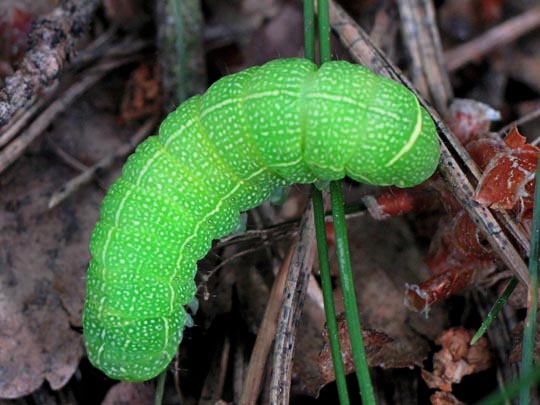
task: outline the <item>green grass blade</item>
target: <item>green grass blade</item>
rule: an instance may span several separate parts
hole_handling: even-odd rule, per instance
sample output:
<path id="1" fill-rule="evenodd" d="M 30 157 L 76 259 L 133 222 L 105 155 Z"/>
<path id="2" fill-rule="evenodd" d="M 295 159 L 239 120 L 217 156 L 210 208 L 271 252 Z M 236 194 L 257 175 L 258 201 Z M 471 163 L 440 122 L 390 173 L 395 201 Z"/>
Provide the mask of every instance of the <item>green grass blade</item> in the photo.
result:
<path id="1" fill-rule="evenodd" d="M 312 187 L 312 195 L 316 233 L 318 254 L 322 288 L 325 314 L 327 323 L 328 334 L 339 400 L 341 405 L 349 405 L 350 401 L 347 388 L 346 376 L 342 358 L 337 321 L 333 296 L 333 291 L 330 272 L 325 223 L 325 217 L 322 193 L 316 187 Z M 315 62 L 314 0 L 304 0 L 304 53 L 306 58 Z M 329 37 L 321 42 L 327 42 L 329 47 Z"/>
<path id="2" fill-rule="evenodd" d="M 304 57 L 309 60 L 315 62 L 315 30 L 314 23 L 315 19 L 314 10 L 314 0 L 304 0 L 304 8 L 303 12 L 304 22 Z"/>
<path id="3" fill-rule="evenodd" d="M 344 207 L 341 186 L 341 182 L 337 181 L 331 181 L 330 186 L 337 255 L 339 264 L 341 285 L 342 289 L 346 316 L 356 372 L 362 398 L 364 404 L 369 405 L 376 403 L 373 388 L 371 383 L 363 339 L 352 273 L 344 211 Z"/>
<path id="4" fill-rule="evenodd" d="M 333 296 L 333 291 L 331 279 L 326 235 L 324 207 L 322 193 L 316 187 L 312 187 L 312 192 L 319 263 L 323 296 L 325 314 L 327 323 L 328 334 L 338 394 L 341 405 L 349 405 L 350 401 L 347 388 L 346 376 L 341 351 L 337 321 Z M 304 0 L 304 37 L 305 57 L 315 62 L 315 57 L 314 0 Z M 329 47 L 329 39 L 321 42 L 327 42 Z"/>
<path id="5" fill-rule="evenodd" d="M 486 331 L 507 301 L 510 296 L 518 284 L 518 280 L 516 278 L 512 278 L 501 295 L 490 310 L 486 318 L 482 323 L 480 327 L 471 340 L 470 345 L 474 345 L 485 333 Z"/>
<path id="6" fill-rule="evenodd" d="M 162 371 L 160 375 L 158 377 L 156 389 L 155 399 L 154 404 L 157 405 L 162 405 L 163 401 L 164 387 L 168 369 L 166 367 L 166 369 Z"/>
<path id="7" fill-rule="evenodd" d="M 370 377 L 363 340 L 351 268 L 341 186 L 341 182 L 330 182 L 336 243 L 345 308 L 345 313 L 348 326 L 356 372 L 364 404 L 375 404 L 375 399 Z M 321 192 L 313 188 L 313 200 L 315 211 L 315 216 L 323 292 L 323 296 L 327 321 L 332 355 L 339 397 L 342 404 L 348 404 L 349 400 L 346 386 L 345 373 L 343 368 L 339 336 L 335 314 L 329 270 L 326 242 L 324 216 Z M 321 64 L 331 60 L 329 10 L 328 0 L 318 0 L 318 7 L 319 47 Z M 305 0 L 305 22 L 304 29 L 306 34 L 312 25 L 310 21 L 311 5 Z M 310 50 L 311 44 L 306 35 L 305 44 L 306 48 L 305 55 L 311 55 Z"/>
<path id="8" fill-rule="evenodd" d="M 329 7 L 328 0 L 318 0 L 318 17 L 319 39 L 320 60 L 321 64 L 322 64 L 331 60 L 330 39 Z"/>
<path id="9" fill-rule="evenodd" d="M 363 339 L 352 273 L 344 211 L 341 182 L 332 181 L 330 187 L 336 244 L 342 289 L 346 316 L 358 383 L 364 404 L 375 404 L 375 398 L 369 372 Z M 328 0 L 318 0 L 318 9 L 319 45 L 321 64 L 331 60 L 329 10 Z"/>
<path id="10" fill-rule="evenodd" d="M 518 395 L 524 389 L 529 391 L 531 387 L 540 381 L 540 366 L 536 366 L 526 374 L 522 374 L 520 378 L 513 382 L 505 386 L 503 391 L 496 392 L 489 395 L 477 403 L 477 405 L 492 405 L 505 404 Z"/>
<path id="11" fill-rule="evenodd" d="M 531 237 L 531 243 L 529 263 L 529 275 L 530 279 L 528 295 L 528 311 L 524 329 L 522 348 L 522 352 L 521 375 L 527 375 L 533 370 L 533 360 L 534 348 L 537 332 L 538 290 L 538 270 L 539 252 L 540 230 L 540 181 L 538 181 L 540 173 L 540 164 L 538 164 L 536 171 L 535 195 L 533 211 L 533 227 Z M 522 387 L 520 394 L 520 404 L 525 405 L 530 403 L 530 387 Z"/>
<path id="12" fill-rule="evenodd" d="M 341 351 L 338 326 L 337 321 L 333 296 L 333 291 L 330 272 L 325 223 L 325 219 L 322 192 L 314 187 L 312 193 L 312 197 L 314 209 L 318 254 L 324 305 L 329 339 L 338 393 L 341 405 L 348 405 L 350 402 L 347 387 L 345 371 Z"/>

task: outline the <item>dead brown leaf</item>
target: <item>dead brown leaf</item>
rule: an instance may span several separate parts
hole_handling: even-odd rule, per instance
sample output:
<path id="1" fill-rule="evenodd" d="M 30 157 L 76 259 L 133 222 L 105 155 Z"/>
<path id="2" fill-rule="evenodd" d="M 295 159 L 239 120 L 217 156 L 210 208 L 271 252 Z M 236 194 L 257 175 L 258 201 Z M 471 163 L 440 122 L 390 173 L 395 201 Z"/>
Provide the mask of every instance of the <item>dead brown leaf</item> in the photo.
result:
<path id="1" fill-rule="evenodd" d="M 43 152 L 48 148 L 46 143 L 35 143 L 32 148 L 33 156 L 22 157 L 5 173 L 0 182 L 0 316 L 0 397 L 14 398 L 29 394 L 35 390 L 46 380 L 54 391 L 64 386 L 74 373 L 84 352 L 80 330 L 84 291 L 84 280 L 89 257 L 88 246 L 91 231 L 97 219 L 99 205 L 103 197 L 103 191 L 94 186 L 83 189 L 52 210 L 46 209 L 51 192 L 60 188 L 74 175 L 74 171 L 57 157 Z M 118 131 L 125 137 L 130 130 L 119 131 L 114 115 L 99 113 L 87 102 L 80 102 L 55 123 L 54 131 L 49 135 L 59 147 L 81 160 L 91 162 L 119 146 Z M 90 100 L 103 98 L 103 90 L 96 89 L 88 96 Z"/>
<path id="2" fill-rule="evenodd" d="M 121 104 L 121 116 L 124 121 L 128 122 L 154 115 L 159 114 L 161 107 L 160 85 L 159 84 L 160 77 L 158 65 L 155 59 L 150 61 L 141 63 L 132 73 L 127 82 L 126 87 Z"/>
<path id="3" fill-rule="evenodd" d="M 428 319 L 410 311 L 403 305 L 405 282 L 413 282 L 424 276 L 426 271 L 412 234 L 404 220 L 398 219 L 383 222 L 373 220 L 365 216 L 348 222 L 351 248 L 351 257 L 359 303 L 367 355 L 370 365 L 388 368 L 402 368 L 420 365 L 427 356 L 430 349 L 427 340 L 423 336 L 435 338 L 445 324 L 445 316 L 440 308 L 434 308 Z M 299 388 L 299 393 L 316 397 L 323 386 L 334 379 L 330 355 L 323 349 L 320 369 L 314 369 L 319 363 L 318 356 L 314 365 L 308 351 L 295 357 L 295 369 L 298 363 L 298 377 L 303 383 Z M 344 359 L 351 357 L 346 328 L 342 327 L 340 331 Z M 335 302 L 338 307 L 337 311 L 342 312 L 340 291 L 336 290 Z M 324 326 L 314 323 L 310 327 L 322 335 Z M 302 346 L 303 333 L 300 332 L 297 350 Z M 346 368 L 348 373 L 354 372 L 352 361 Z M 324 342 L 321 338 L 311 338 L 311 342 Z M 306 312 L 309 308 L 309 304 L 306 300 Z M 311 374 L 318 371 L 317 377 Z"/>
<path id="4" fill-rule="evenodd" d="M 53 389 L 60 389 L 74 373 L 83 354 L 80 334 L 71 328 L 71 324 L 80 325 L 79 313 L 82 303 L 85 253 L 88 236 L 85 232 L 95 218 L 95 210 L 88 209 L 91 203 L 97 204 L 96 200 L 79 201 L 76 207 L 74 201 L 52 212 L 44 212 L 44 194 L 51 184 L 57 183 L 62 176 L 62 167 L 48 166 L 47 159 L 23 159 L 12 169 L 17 171 L 17 178 L 4 188 L 0 200 L 0 331 L 0 397 L 14 398 L 31 393 L 47 380 Z M 77 297 L 78 305 L 72 306 L 73 302 L 70 298 L 62 299 L 73 295 Z M 84 211 L 92 212 L 91 219 Z"/>
<path id="5" fill-rule="evenodd" d="M 145 383 L 138 383 L 120 382 L 112 387 L 107 394 L 102 404 L 103 405 L 144 405 L 152 403 L 154 401 L 155 393 L 155 388 L 153 384 Z"/>
<path id="6" fill-rule="evenodd" d="M 443 348 L 433 356 L 434 370 L 430 372 L 424 369 L 422 371 L 422 376 L 427 385 L 431 388 L 436 388 L 446 392 L 452 392 L 452 383 L 459 383 L 464 376 L 479 372 L 488 369 L 491 365 L 493 360 L 487 339 L 483 337 L 473 347 L 469 343 L 475 332 L 459 327 L 447 329 L 435 342 Z"/>

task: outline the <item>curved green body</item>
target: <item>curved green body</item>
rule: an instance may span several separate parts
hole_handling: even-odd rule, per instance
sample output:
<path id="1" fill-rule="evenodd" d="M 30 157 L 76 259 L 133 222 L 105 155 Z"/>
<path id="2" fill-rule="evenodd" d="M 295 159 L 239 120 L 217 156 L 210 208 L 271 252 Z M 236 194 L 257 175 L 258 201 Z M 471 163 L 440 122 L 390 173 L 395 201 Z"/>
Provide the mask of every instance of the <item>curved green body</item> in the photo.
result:
<path id="1" fill-rule="evenodd" d="M 413 95 L 401 85 L 375 75 L 365 68 L 345 62 L 329 62 L 319 68 L 305 59 L 278 60 L 225 77 L 217 82 L 202 96 L 196 96 L 185 102 L 162 123 L 158 136 L 147 139 L 128 160 L 120 177 L 107 193 L 90 244 L 92 258 L 87 275 L 87 294 L 83 316 L 84 337 L 91 362 L 113 378 L 135 381 L 150 379 L 160 373 L 172 359 L 180 342 L 186 317 L 184 305 L 191 301 L 195 292 L 194 279 L 197 261 L 207 254 L 213 240 L 224 236 L 237 226 L 240 212 L 257 206 L 277 187 L 290 184 L 339 179 L 348 176 L 357 181 L 379 185 L 413 186 L 427 179 L 435 171 L 439 157 L 439 148 L 434 124 Z"/>

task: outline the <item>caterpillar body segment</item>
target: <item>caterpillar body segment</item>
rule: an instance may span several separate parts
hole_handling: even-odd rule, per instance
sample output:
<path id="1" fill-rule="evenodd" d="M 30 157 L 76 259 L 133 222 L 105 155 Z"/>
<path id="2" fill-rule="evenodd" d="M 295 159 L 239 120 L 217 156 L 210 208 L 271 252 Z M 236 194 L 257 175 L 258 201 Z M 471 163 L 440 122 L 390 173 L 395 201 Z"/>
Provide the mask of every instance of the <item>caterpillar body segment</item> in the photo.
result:
<path id="1" fill-rule="evenodd" d="M 276 188 L 291 184 L 333 180 L 348 176 L 360 182 L 381 185 L 413 186 L 425 180 L 435 171 L 439 157 L 439 147 L 433 122 L 412 93 L 399 84 L 380 77 L 361 67 L 345 62 L 328 62 L 319 68 L 305 59 L 282 59 L 228 76 L 213 84 L 204 95 L 192 97 L 169 115 L 161 125 L 158 136 L 148 138 L 127 161 L 121 176 L 111 187 L 104 200 L 90 246 L 92 256 L 87 277 L 87 294 L 83 316 L 84 337 L 90 361 L 112 378 L 133 381 L 147 380 L 159 374 L 172 359 L 181 340 L 186 317 L 184 306 L 191 301 L 195 292 L 194 279 L 197 261 L 206 255 L 213 241 L 236 229 L 241 212 L 259 205 Z"/>

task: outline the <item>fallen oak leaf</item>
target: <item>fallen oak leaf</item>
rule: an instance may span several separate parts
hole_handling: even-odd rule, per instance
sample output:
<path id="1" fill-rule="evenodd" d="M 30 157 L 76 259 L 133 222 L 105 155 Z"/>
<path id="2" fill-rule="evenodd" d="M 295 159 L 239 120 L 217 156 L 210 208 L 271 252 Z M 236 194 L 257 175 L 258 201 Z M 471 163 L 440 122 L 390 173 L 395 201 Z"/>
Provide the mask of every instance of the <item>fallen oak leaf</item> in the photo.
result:
<path id="1" fill-rule="evenodd" d="M 529 202 L 531 186 L 528 184 L 534 181 L 535 170 L 537 165 L 538 147 L 526 144 L 526 140 L 515 127 L 496 149 L 500 149 L 502 144 L 504 149 L 494 156 L 487 165 L 481 178 L 473 199 L 483 205 L 496 209 L 512 209 L 521 203 L 520 211 L 530 207 L 524 206 L 525 199 Z M 496 142 L 492 137 L 491 142 Z"/>

